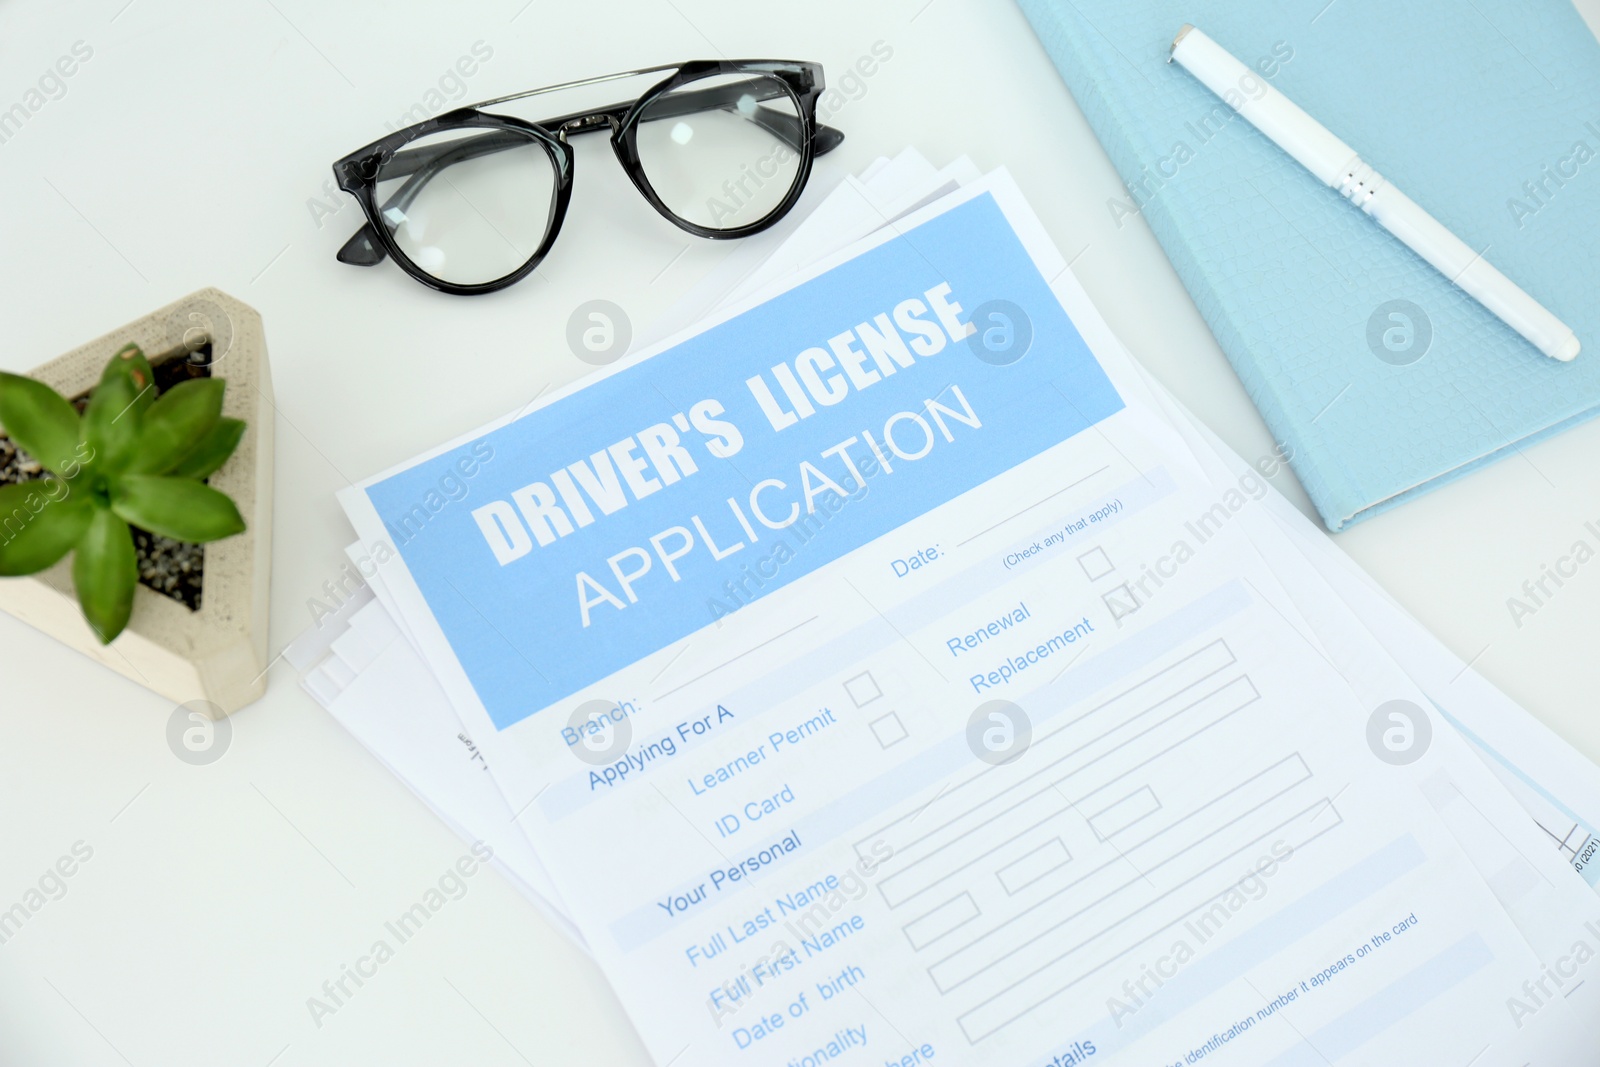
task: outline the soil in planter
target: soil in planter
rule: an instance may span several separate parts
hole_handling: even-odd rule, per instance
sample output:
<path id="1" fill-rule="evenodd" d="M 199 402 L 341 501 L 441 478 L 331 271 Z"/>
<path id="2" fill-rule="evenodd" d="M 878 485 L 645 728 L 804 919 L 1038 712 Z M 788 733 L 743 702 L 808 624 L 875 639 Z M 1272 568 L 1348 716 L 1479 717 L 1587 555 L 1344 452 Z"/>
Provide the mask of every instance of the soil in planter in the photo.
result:
<path id="1" fill-rule="evenodd" d="M 197 611 L 201 605 L 204 577 L 204 546 L 177 541 L 134 527 L 133 534 L 140 583 L 182 604 L 192 611 Z M 182 381 L 211 376 L 210 346 L 206 345 L 195 352 L 192 358 L 171 357 L 153 366 L 157 395 Z M 0 433 L 0 486 L 45 478 L 47 472 L 25 452 L 17 448 L 4 433 Z M 80 415 L 87 405 L 89 393 L 71 398 Z"/>

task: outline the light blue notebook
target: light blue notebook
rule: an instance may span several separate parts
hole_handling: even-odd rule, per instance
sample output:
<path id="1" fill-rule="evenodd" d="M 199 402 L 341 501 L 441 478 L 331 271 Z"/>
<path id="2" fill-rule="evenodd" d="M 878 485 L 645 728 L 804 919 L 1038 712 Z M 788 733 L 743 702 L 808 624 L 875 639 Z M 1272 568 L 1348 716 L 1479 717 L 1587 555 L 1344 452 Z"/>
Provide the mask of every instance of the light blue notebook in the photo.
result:
<path id="1" fill-rule="evenodd" d="M 1293 450 L 1292 464 L 1330 529 L 1339 530 L 1596 414 L 1600 403 L 1600 46 L 1568 0 L 1473 3 L 1444 0 L 1018 0 L 1128 186 L 1128 195 L 1107 212 L 1146 217 L 1276 438 Z M 1551 361 L 1290 158 L 1168 58 L 1171 41 L 1185 23 L 1194 23 L 1350 144 L 1362 157 L 1577 331 L 1586 349 L 1571 365 Z"/>

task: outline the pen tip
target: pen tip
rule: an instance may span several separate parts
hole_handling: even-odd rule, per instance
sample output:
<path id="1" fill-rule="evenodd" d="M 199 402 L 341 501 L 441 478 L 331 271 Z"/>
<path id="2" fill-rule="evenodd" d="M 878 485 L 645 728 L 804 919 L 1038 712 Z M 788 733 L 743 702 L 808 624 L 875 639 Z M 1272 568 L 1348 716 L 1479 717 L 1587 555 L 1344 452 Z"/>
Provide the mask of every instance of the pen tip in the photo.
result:
<path id="1" fill-rule="evenodd" d="M 1176 50 L 1188 34 L 1194 31 L 1195 27 L 1191 24 L 1185 24 L 1180 30 L 1174 39 L 1171 46 L 1171 53 L 1175 53 Z"/>

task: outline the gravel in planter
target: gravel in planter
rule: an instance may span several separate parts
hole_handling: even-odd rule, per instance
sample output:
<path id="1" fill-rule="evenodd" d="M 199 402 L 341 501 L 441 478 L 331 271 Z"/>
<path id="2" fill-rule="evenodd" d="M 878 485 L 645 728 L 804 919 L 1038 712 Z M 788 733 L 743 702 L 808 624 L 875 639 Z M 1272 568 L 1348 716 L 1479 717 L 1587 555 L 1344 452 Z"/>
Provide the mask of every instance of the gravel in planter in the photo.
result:
<path id="1" fill-rule="evenodd" d="M 133 532 L 140 583 L 181 603 L 193 611 L 199 610 L 203 590 L 204 552 L 203 546 L 175 540 L 134 527 Z"/>
<path id="2" fill-rule="evenodd" d="M 190 611 L 197 611 L 201 604 L 204 575 L 204 546 L 177 541 L 134 527 L 133 534 L 140 583 L 151 589 L 185 605 Z M 199 377 L 211 377 L 210 348 L 208 344 L 195 352 L 196 360 L 173 357 L 153 365 L 156 395 L 181 382 Z M 0 485 L 43 479 L 47 472 L 27 453 L 17 448 L 5 434 L 0 433 Z M 89 393 L 71 399 L 80 415 L 87 405 Z"/>

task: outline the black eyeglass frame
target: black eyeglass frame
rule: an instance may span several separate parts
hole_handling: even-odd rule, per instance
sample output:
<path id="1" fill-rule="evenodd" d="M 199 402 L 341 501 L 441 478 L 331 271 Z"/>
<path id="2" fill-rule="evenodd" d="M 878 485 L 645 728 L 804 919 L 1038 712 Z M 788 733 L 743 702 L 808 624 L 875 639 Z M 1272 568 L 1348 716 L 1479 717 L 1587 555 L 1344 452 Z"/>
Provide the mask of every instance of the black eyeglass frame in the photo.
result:
<path id="1" fill-rule="evenodd" d="M 786 60 L 700 60 L 617 73 L 513 94 L 456 109 L 399 130 L 340 159 L 332 166 L 336 184 L 359 202 L 368 221 L 336 254 L 341 262 L 370 267 L 390 257 L 419 283 L 452 295 L 479 295 L 499 291 L 520 281 L 540 265 L 557 239 L 570 201 L 575 161 L 568 137 L 609 129 L 614 153 L 635 187 L 662 216 L 689 233 L 716 240 L 746 237 L 767 230 L 790 211 L 805 190 L 815 157 L 831 150 L 844 140 L 842 132 L 817 123 L 816 104 L 826 86 L 821 64 Z M 791 117 L 774 111 L 754 119 L 800 154 L 796 176 L 784 199 L 761 219 L 729 230 L 704 227 L 674 214 L 652 187 L 639 156 L 637 140 L 640 117 L 663 95 L 701 80 L 725 74 L 768 75 L 783 84 L 796 107 L 799 129 Z M 413 175 L 390 199 L 391 203 L 421 186 L 444 167 L 476 155 L 527 144 L 530 140 L 544 149 L 554 169 L 555 183 L 545 235 L 530 259 L 511 272 L 489 282 L 464 284 L 437 278 L 409 259 L 385 224 L 376 189 L 381 172 L 384 180 Z M 536 122 L 480 110 L 486 107 L 556 91 L 660 72 L 674 71 L 636 99 Z M 468 128 L 499 129 L 508 134 L 502 143 L 486 138 L 433 152 L 415 151 L 416 159 L 406 161 L 405 146 L 430 134 Z M 396 171 L 393 162 L 411 167 Z"/>

